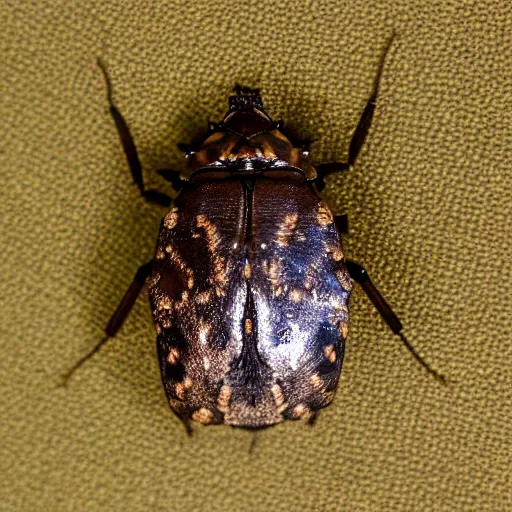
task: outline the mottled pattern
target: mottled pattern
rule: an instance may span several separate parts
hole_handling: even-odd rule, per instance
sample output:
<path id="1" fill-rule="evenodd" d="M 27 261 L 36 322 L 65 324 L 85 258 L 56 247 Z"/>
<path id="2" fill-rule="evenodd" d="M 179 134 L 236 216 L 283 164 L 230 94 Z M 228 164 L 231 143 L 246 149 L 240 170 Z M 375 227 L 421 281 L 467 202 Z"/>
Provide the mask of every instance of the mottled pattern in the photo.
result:
<path id="1" fill-rule="evenodd" d="M 240 263 L 243 259 L 244 207 L 243 191 L 239 182 L 221 181 L 209 182 L 197 180 L 185 189 L 175 203 L 172 216 L 178 219 L 171 229 L 166 228 L 170 215 L 163 220 L 156 252 L 157 256 L 150 285 L 150 294 L 154 320 L 158 336 L 158 352 L 164 385 L 172 408 L 181 416 L 191 417 L 203 423 L 222 422 L 221 408 L 227 404 L 227 391 L 221 392 L 224 378 L 231 360 L 240 349 L 242 329 L 233 330 L 233 318 L 240 318 L 244 300 L 243 287 L 244 280 Z M 161 252 L 167 254 L 163 259 L 157 258 Z M 174 354 L 179 350 L 179 360 Z"/>
<path id="2" fill-rule="evenodd" d="M 503 512 L 512 510 L 512 399 L 512 256 L 510 252 L 512 193 L 512 2 L 358 0 L 347 2 L 199 1 L 46 2 L 9 0 L 2 4 L 1 166 L 2 180 L 1 403 L 0 511 L 5 512 L 234 512 L 433 512 Z M 174 146 L 199 134 L 209 119 L 219 120 L 235 82 L 260 88 L 269 111 L 314 140 L 313 161 L 320 163 L 346 158 L 350 135 L 370 94 L 383 49 L 393 27 L 398 34 L 384 69 L 374 122 L 356 165 L 342 176 L 329 178 L 325 196 L 333 213 L 349 213 L 350 229 L 344 251 L 364 267 L 403 322 L 410 340 L 428 362 L 453 382 L 439 387 L 406 352 L 356 285 L 350 300 L 350 337 L 336 399 L 319 416 L 314 427 L 288 422 L 258 433 L 250 455 L 253 433 L 227 427 L 204 428 L 198 423 L 190 440 L 166 406 L 157 372 L 154 332 L 144 291 L 120 332 L 72 378 L 67 389 L 58 388 L 59 376 L 96 345 L 138 266 L 152 258 L 159 222 L 166 211 L 144 202 L 135 188 L 105 98 L 105 85 L 95 58 L 102 57 L 111 74 L 115 100 L 134 135 L 148 188 L 169 192 L 154 172 L 162 166 L 184 170 L 183 156 Z"/>
<path id="3" fill-rule="evenodd" d="M 269 176 L 246 179 L 199 173 L 181 193 L 172 209 L 162 222 L 150 290 L 163 381 L 171 406 L 178 415 L 206 424 L 224 423 L 242 426 L 260 427 L 303 416 L 330 404 L 341 371 L 348 318 L 347 303 L 352 285 L 343 262 L 340 239 L 329 211 L 300 172 L 289 171 L 272 180 Z"/>

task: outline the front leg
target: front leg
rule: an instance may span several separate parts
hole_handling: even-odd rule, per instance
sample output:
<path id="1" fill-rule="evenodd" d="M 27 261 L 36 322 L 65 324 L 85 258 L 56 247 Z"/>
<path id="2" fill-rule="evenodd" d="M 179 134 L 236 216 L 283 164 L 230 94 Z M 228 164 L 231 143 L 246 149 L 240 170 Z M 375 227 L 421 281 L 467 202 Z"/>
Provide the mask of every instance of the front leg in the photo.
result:
<path id="1" fill-rule="evenodd" d="M 364 143 L 372 123 L 374 113 L 378 94 L 378 89 L 386 57 L 388 53 L 394 38 L 394 32 L 389 40 L 380 64 L 377 76 L 374 83 L 373 91 L 364 109 L 359 122 L 353 134 L 349 148 L 349 157 L 347 162 L 332 162 L 318 165 L 316 168 L 318 177 L 316 183 L 320 192 L 325 186 L 324 178 L 331 174 L 343 171 L 354 165 L 358 155 Z"/>
<path id="2" fill-rule="evenodd" d="M 107 86 L 107 96 L 110 112 L 116 125 L 120 139 L 122 145 L 128 162 L 133 179 L 143 197 L 149 201 L 168 207 L 172 201 L 171 197 L 154 189 L 146 190 L 144 184 L 141 165 L 133 138 L 126 122 L 122 115 L 113 102 L 112 91 L 112 86 L 106 69 L 102 61 L 98 58 L 98 64 L 104 75 Z"/>

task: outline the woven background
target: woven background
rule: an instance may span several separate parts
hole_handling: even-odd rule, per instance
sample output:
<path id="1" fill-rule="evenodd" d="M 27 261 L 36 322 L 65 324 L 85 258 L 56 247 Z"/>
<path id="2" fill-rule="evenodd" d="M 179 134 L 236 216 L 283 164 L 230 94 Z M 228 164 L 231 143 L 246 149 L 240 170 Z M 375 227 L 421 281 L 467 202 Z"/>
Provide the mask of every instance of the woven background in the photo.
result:
<path id="1" fill-rule="evenodd" d="M 512 421 L 511 326 L 512 7 L 508 1 L 396 1 L 257 2 L 81 1 L 1 1 L 0 153 L 2 176 L 1 202 L 0 361 L 0 510 L 5 511 L 410 511 L 512 511 L 511 488 Z M 302 135 L 314 139 L 314 162 L 345 158 L 350 136 L 369 95 L 387 39 L 394 27 L 398 33 L 386 60 L 374 124 L 356 166 L 343 176 L 331 178 L 325 194 L 335 213 L 350 213 L 350 232 L 345 244 L 347 255 L 363 264 L 405 323 L 407 335 L 428 362 L 452 381 L 444 388 L 426 373 L 388 330 L 359 289 L 354 294 L 348 351 L 337 397 L 312 428 L 298 421 L 260 432 L 251 455 L 252 433 L 227 427 L 199 427 L 191 440 L 167 407 L 155 355 L 155 337 L 146 296 L 142 295 L 120 334 L 78 372 L 66 390 L 58 387 L 59 377 L 95 344 L 138 265 L 151 258 L 162 209 L 145 203 L 136 192 L 107 106 L 105 84 L 95 59 L 101 55 L 110 69 L 116 101 L 133 131 L 149 186 L 166 187 L 154 170 L 166 166 L 182 169 L 185 163 L 175 144 L 188 141 L 223 114 L 234 82 L 260 87 L 270 115 L 284 119 Z"/>

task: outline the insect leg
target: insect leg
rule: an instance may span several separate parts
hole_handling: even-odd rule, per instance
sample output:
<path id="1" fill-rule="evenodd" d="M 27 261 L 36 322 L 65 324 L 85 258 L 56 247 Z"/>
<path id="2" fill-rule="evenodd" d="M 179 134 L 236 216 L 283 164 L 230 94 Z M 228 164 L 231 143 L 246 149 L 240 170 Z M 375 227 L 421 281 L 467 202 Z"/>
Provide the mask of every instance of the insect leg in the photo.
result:
<path id="1" fill-rule="evenodd" d="M 252 455 L 256 446 L 258 438 L 258 434 L 259 434 L 257 430 L 254 430 L 252 433 L 252 437 L 250 446 L 248 451 L 249 455 Z"/>
<path id="2" fill-rule="evenodd" d="M 326 163 L 315 166 L 317 177 L 314 181 L 317 189 L 320 192 L 325 188 L 326 184 L 324 179 L 329 175 L 347 170 L 350 166 L 346 163 L 340 162 L 329 162 L 331 163 Z"/>
<path id="3" fill-rule="evenodd" d="M 382 317 L 391 329 L 394 334 L 398 335 L 408 350 L 422 366 L 426 369 L 438 380 L 444 384 L 446 384 L 445 378 L 439 374 L 425 362 L 401 332 L 403 327 L 399 319 L 374 285 L 370 279 L 365 269 L 360 265 L 349 260 L 346 261 L 347 268 L 352 279 L 361 285 L 366 294 L 370 299 Z"/>
<path id="4" fill-rule="evenodd" d="M 386 48 L 382 57 L 377 76 L 375 80 L 372 94 L 367 103 L 364 109 L 359 122 L 353 135 L 350 143 L 348 165 L 350 166 L 354 165 L 361 148 L 366 138 L 372 122 L 378 94 L 378 90 L 386 57 L 392 44 L 394 37 L 394 32 L 389 40 Z"/>
<path id="5" fill-rule="evenodd" d="M 365 140 L 371 125 L 375 108 L 378 92 L 379 84 L 384 66 L 385 60 L 394 38 L 394 32 L 389 40 L 380 64 L 377 76 L 374 83 L 373 91 L 364 109 L 358 124 L 353 134 L 350 144 L 348 162 L 334 162 L 322 164 L 316 167 L 318 178 L 317 187 L 321 190 L 326 186 L 323 182 L 325 177 L 331 174 L 345 170 L 354 165 L 361 148 Z"/>
<path id="6" fill-rule="evenodd" d="M 181 190 L 185 185 L 185 181 L 181 177 L 179 171 L 168 169 L 161 169 L 156 172 L 166 180 L 171 183 L 172 186 L 175 191 Z"/>
<path id="7" fill-rule="evenodd" d="M 131 310 L 145 282 L 151 273 L 153 264 L 153 260 L 141 266 L 137 271 L 133 280 L 118 306 L 111 317 L 105 330 L 106 336 L 102 338 L 98 344 L 87 354 L 80 359 L 62 378 L 62 384 L 66 385 L 69 380 L 76 370 L 80 367 L 95 354 L 99 351 L 102 346 L 112 337 L 114 337 Z"/>
<path id="8" fill-rule="evenodd" d="M 314 426 L 317 420 L 320 413 L 320 411 L 314 411 L 316 412 L 312 412 L 309 417 L 307 423 L 312 427 Z"/>
<path id="9" fill-rule="evenodd" d="M 342 215 L 335 215 L 334 218 L 334 222 L 340 234 L 344 234 L 348 232 L 348 217 L 347 213 Z"/>
<path id="10" fill-rule="evenodd" d="M 111 317 L 105 330 L 108 337 L 114 337 L 118 331 L 131 310 L 141 290 L 152 271 L 153 264 L 153 260 L 152 260 L 138 268 L 133 280 L 118 306 Z"/>
<path id="11" fill-rule="evenodd" d="M 318 178 L 322 179 L 331 174 L 344 171 L 349 168 L 349 164 L 344 162 L 330 162 L 328 163 L 321 164 L 314 166 L 317 172 Z"/>
<path id="12" fill-rule="evenodd" d="M 170 410 L 177 418 L 182 424 L 186 431 L 186 433 L 190 438 L 193 434 L 193 432 L 190 420 L 186 417 L 179 414 L 171 408 Z"/>
<path id="13" fill-rule="evenodd" d="M 98 58 L 98 64 L 104 75 L 107 86 L 107 96 L 110 112 L 113 118 L 117 128 L 121 143 L 125 152 L 133 179 L 143 197 L 149 201 L 154 202 L 163 206 L 169 206 L 172 201 L 171 197 L 156 190 L 145 190 L 141 165 L 133 138 L 126 122 L 122 115 L 113 102 L 112 87 L 108 73 L 102 61 Z"/>

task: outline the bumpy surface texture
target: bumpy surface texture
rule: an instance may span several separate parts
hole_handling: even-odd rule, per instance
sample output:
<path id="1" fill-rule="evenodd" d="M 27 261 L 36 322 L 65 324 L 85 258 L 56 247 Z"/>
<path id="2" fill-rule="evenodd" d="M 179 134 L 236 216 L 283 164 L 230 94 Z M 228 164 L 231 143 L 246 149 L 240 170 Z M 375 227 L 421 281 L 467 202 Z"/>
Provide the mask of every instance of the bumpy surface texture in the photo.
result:
<path id="1" fill-rule="evenodd" d="M 85 2 L 1 2 L 0 159 L 2 171 L 0 321 L 1 342 L 0 511 L 296 511 L 499 511 L 511 509 L 511 328 L 512 8 L 509 2 L 451 1 L 258 2 Z M 106 88 L 95 58 L 101 55 L 111 72 L 115 99 L 135 136 L 148 185 L 165 189 L 155 170 L 164 167 L 183 168 L 185 162 L 175 146 L 205 132 L 206 120 L 221 118 L 234 83 L 260 88 L 270 116 L 285 119 L 301 137 L 313 139 L 314 162 L 346 158 L 349 138 L 372 87 L 384 47 L 393 29 L 397 35 L 385 62 L 374 123 L 356 165 L 342 176 L 329 178 L 325 196 L 336 214 L 349 213 L 351 229 L 344 243 L 347 256 L 363 264 L 402 319 L 408 336 L 425 359 L 451 382 L 443 388 L 419 366 L 388 330 L 357 286 L 351 298 L 351 322 L 339 392 L 312 429 L 302 422 L 285 423 L 257 434 L 227 427 L 197 427 L 191 439 L 169 410 L 160 378 L 148 298 L 142 295 L 120 334 L 74 376 L 67 389 L 58 388 L 59 377 L 94 345 L 138 266 L 151 258 L 163 209 L 143 202 L 135 189 L 106 101 Z"/>

